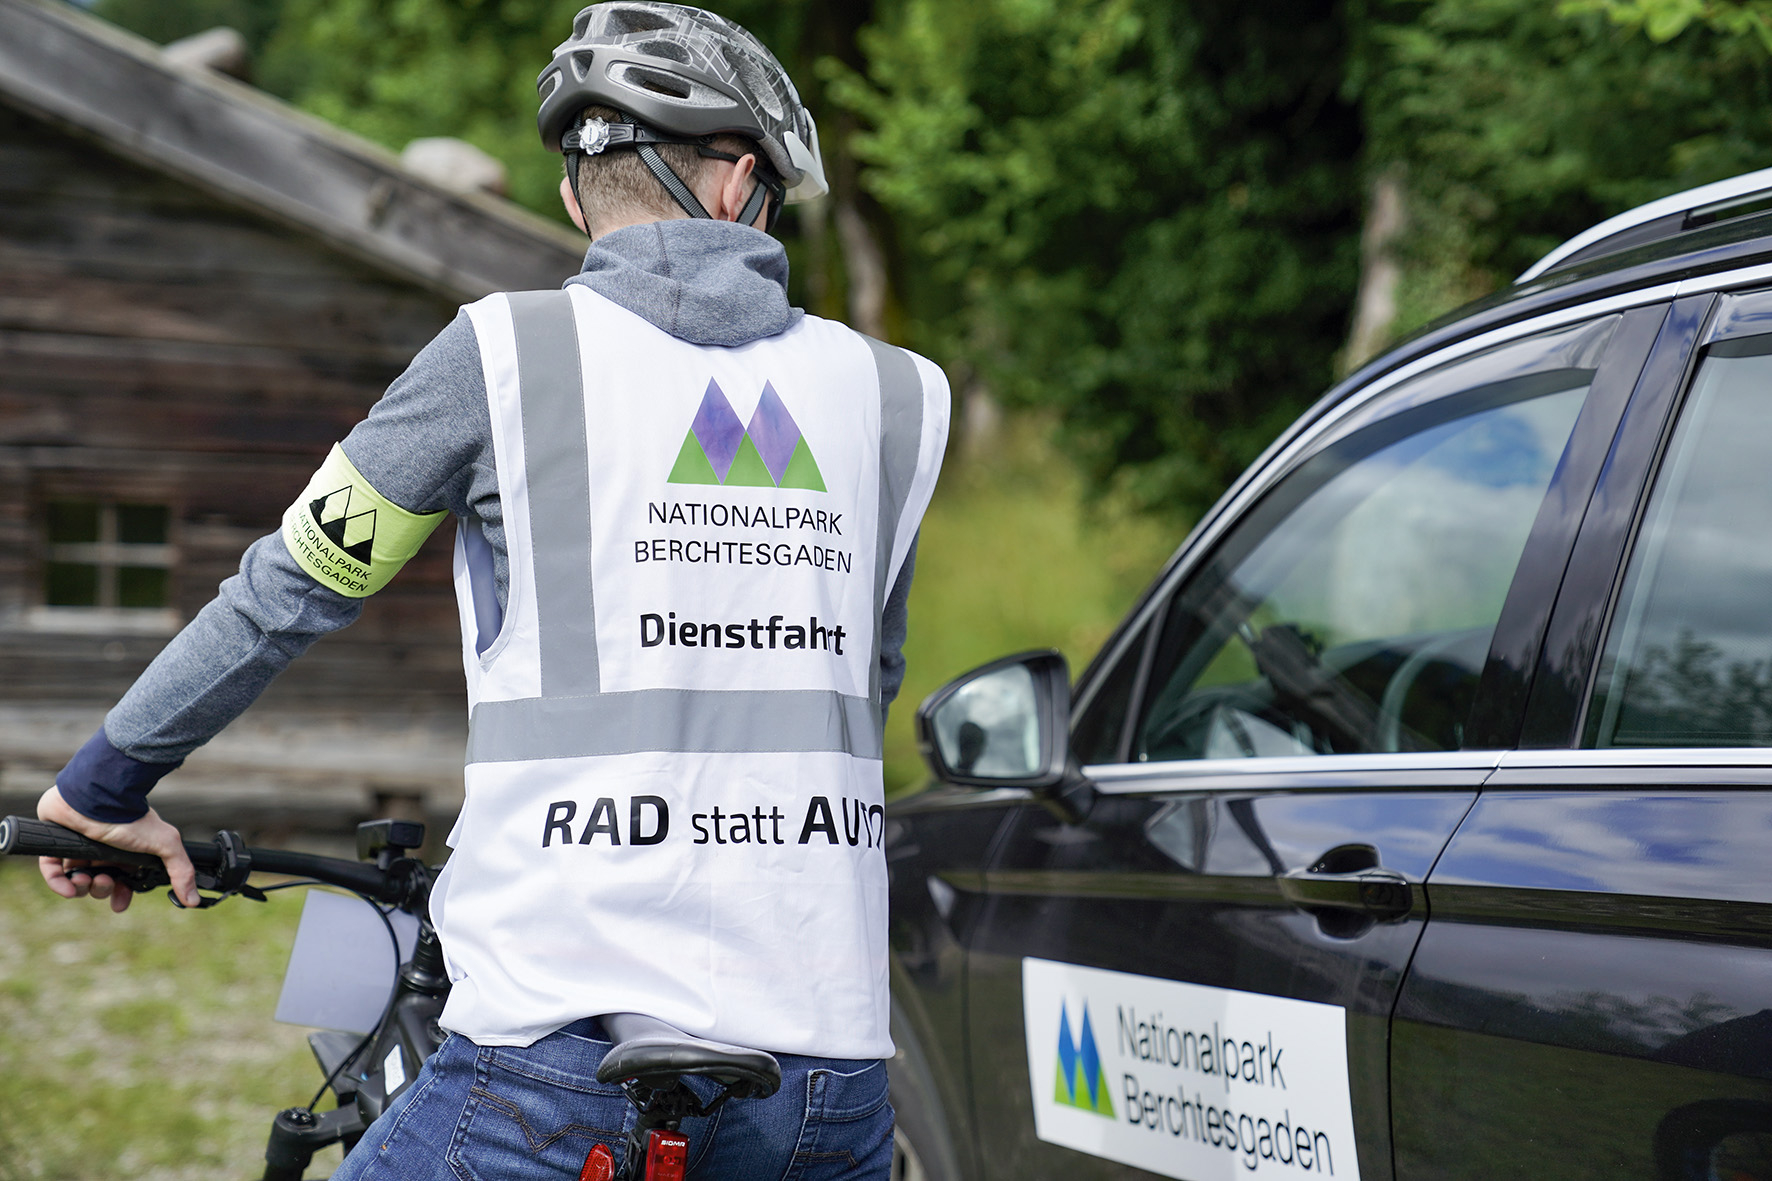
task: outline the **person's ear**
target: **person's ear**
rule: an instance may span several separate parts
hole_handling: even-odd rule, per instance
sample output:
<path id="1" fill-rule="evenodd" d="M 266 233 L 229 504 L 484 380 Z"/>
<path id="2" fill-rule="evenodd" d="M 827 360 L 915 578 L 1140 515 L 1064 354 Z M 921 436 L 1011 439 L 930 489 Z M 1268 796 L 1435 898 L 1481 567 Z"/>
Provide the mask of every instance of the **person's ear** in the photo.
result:
<path id="1" fill-rule="evenodd" d="M 574 193 L 569 178 L 562 176 L 560 184 L 560 195 L 566 212 L 571 220 L 582 232 L 589 233 L 585 217 Z"/>
<path id="2" fill-rule="evenodd" d="M 754 171 L 757 161 L 754 155 L 746 154 L 733 164 L 721 187 L 713 214 L 718 220 L 737 221 L 751 193 Z M 767 223 L 767 198 L 754 223 L 753 228 L 763 228 Z"/>

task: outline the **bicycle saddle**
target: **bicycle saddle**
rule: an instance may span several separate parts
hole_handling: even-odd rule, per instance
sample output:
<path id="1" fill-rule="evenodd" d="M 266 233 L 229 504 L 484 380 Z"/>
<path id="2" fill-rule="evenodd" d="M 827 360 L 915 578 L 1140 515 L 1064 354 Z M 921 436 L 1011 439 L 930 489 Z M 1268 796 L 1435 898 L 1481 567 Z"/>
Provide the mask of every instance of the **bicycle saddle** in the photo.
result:
<path id="1" fill-rule="evenodd" d="M 612 1083 L 635 1079 L 650 1087 L 667 1087 L 681 1075 L 707 1076 L 728 1085 L 736 1098 L 766 1098 L 774 1094 L 782 1084 L 779 1062 L 766 1052 L 696 1038 L 664 1022 L 637 1013 L 606 1014 L 598 1018 L 615 1044 L 600 1066 L 597 1075 L 599 1082 Z"/>

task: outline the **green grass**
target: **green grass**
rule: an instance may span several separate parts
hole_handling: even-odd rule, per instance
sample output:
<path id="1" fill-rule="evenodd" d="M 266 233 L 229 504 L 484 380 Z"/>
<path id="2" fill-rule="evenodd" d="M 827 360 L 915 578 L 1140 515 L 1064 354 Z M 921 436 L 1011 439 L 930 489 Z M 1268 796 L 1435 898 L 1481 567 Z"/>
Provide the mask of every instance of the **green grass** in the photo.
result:
<path id="1" fill-rule="evenodd" d="M 307 1101 L 321 1078 L 305 1045 L 305 1031 L 270 1021 L 301 906 L 300 891 L 279 893 L 263 906 L 239 898 L 204 913 L 177 912 L 160 893 L 141 898 L 121 917 L 102 904 L 66 902 L 49 893 L 28 861 L 7 858 L 0 870 L 0 1043 L 0 1181 L 73 1181 L 118 1175 L 142 1181 L 257 1177 L 271 1118 L 278 1109 Z M 340 1158 L 336 1148 L 318 1161 L 310 1176 L 323 1176 Z"/>
<path id="2" fill-rule="evenodd" d="M 911 600 L 905 685 L 891 713 L 886 740 L 886 779 L 889 795 L 913 789 L 927 779 L 915 742 L 913 715 L 924 697 L 957 675 L 997 657 L 1025 649 L 1051 647 L 1061 650 L 1079 673 L 1180 540 L 1184 529 L 1175 523 L 1130 516 L 1110 503 L 1085 504 L 1075 471 L 1053 451 L 1039 422 L 1008 420 L 989 456 L 973 456 L 953 447 L 922 530 Z"/>

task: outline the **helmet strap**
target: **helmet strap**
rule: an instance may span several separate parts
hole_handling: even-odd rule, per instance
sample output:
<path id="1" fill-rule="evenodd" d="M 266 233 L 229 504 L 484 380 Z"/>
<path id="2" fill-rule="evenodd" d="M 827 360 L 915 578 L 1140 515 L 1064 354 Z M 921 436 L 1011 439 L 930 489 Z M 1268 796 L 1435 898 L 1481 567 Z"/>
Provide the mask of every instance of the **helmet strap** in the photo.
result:
<path id="1" fill-rule="evenodd" d="M 759 180 L 753 188 L 737 219 L 739 223 L 748 226 L 754 225 L 763 206 L 764 201 L 768 194 L 767 187 Z"/>
<path id="2" fill-rule="evenodd" d="M 642 142 L 634 144 L 641 161 L 691 218 L 711 219 L 711 215 L 677 174 L 650 143 Z"/>
<path id="3" fill-rule="evenodd" d="M 581 154 L 599 154 L 612 148 L 633 147 L 641 161 L 678 204 L 691 218 L 712 219 L 711 215 L 675 170 L 665 161 L 654 145 L 668 143 L 695 147 L 701 156 L 737 163 L 742 157 L 710 147 L 708 141 L 714 137 L 685 138 L 662 135 L 625 117 L 614 126 L 601 120 L 587 120 L 582 126 L 569 129 L 561 143 L 569 158 L 574 195 L 578 196 L 578 165 Z M 773 229 L 785 199 L 785 188 L 758 156 L 757 182 L 737 218 L 744 225 L 753 225 L 767 196 L 774 196 L 766 229 Z"/>
<path id="4" fill-rule="evenodd" d="M 754 172 L 756 183 L 737 219 L 742 225 L 753 226 L 766 196 L 774 198 L 765 229 L 772 232 L 785 203 L 786 187 L 763 155 L 753 154 L 757 162 Z M 698 144 L 697 149 L 701 156 L 737 164 L 743 157 Z"/>
<path id="5" fill-rule="evenodd" d="M 594 241 L 590 227 L 590 215 L 584 204 L 579 183 L 579 170 L 582 153 L 578 151 L 568 151 L 566 155 L 571 191 L 574 199 L 578 206 L 583 229 L 588 239 Z"/>

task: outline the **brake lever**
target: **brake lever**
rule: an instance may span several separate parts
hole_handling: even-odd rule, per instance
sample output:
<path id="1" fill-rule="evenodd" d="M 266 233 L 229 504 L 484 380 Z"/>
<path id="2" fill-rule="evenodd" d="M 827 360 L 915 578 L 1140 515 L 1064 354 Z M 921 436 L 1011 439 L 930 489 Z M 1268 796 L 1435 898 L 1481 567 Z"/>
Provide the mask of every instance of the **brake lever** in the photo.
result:
<path id="1" fill-rule="evenodd" d="M 179 909 L 207 909 L 236 894 L 258 902 L 269 901 L 263 891 L 248 884 L 247 879 L 252 871 L 252 858 L 249 850 L 238 832 L 224 831 L 216 834 L 215 843 L 219 851 L 218 862 L 213 870 L 197 870 L 194 882 L 199 891 L 211 891 L 200 895 L 196 907 L 188 907 L 173 890 L 167 890 L 170 901 Z M 138 894 L 171 884 L 163 863 L 140 866 L 88 866 L 75 871 L 92 875 L 101 872 Z"/>
<path id="2" fill-rule="evenodd" d="M 90 877 L 103 874 L 119 885 L 126 887 L 136 894 L 144 894 L 158 888 L 170 886 L 170 879 L 163 867 L 98 865 L 77 867 L 70 873 L 83 873 Z M 258 902 L 268 902 L 268 897 L 257 887 L 242 883 L 227 891 L 214 875 L 198 871 L 195 883 L 200 891 L 224 891 L 216 894 L 202 895 L 196 907 L 189 907 L 179 899 L 175 891 L 168 889 L 167 894 L 170 901 L 179 909 L 205 909 L 237 894 Z"/>
<path id="3" fill-rule="evenodd" d="M 176 891 L 169 890 L 168 895 L 175 906 L 181 909 L 207 909 L 237 894 L 258 902 L 269 901 L 261 890 L 248 884 L 247 879 L 252 871 L 251 853 L 238 832 L 225 830 L 216 834 L 215 843 L 219 851 L 218 863 L 212 871 L 196 871 L 195 882 L 197 889 L 216 892 L 208 895 L 200 894 L 196 908 L 188 908 L 177 896 Z"/>
<path id="4" fill-rule="evenodd" d="M 159 887 L 170 885 L 170 879 L 163 866 L 123 866 L 99 864 L 74 867 L 68 874 L 86 874 L 89 878 L 100 875 L 109 877 L 113 882 L 126 887 L 135 893 L 144 893 Z"/>
<path id="5" fill-rule="evenodd" d="M 199 894 L 199 902 L 193 907 L 186 904 L 178 897 L 176 891 L 169 889 L 167 893 L 169 899 L 177 909 L 207 909 L 237 895 L 258 902 L 268 902 L 267 894 L 256 887 L 243 883 L 232 889 L 216 894 Z M 214 890 L 219 888 L 213 876 L 205 873 L 197 873 L 196 884 L 199 890 Z"/>

